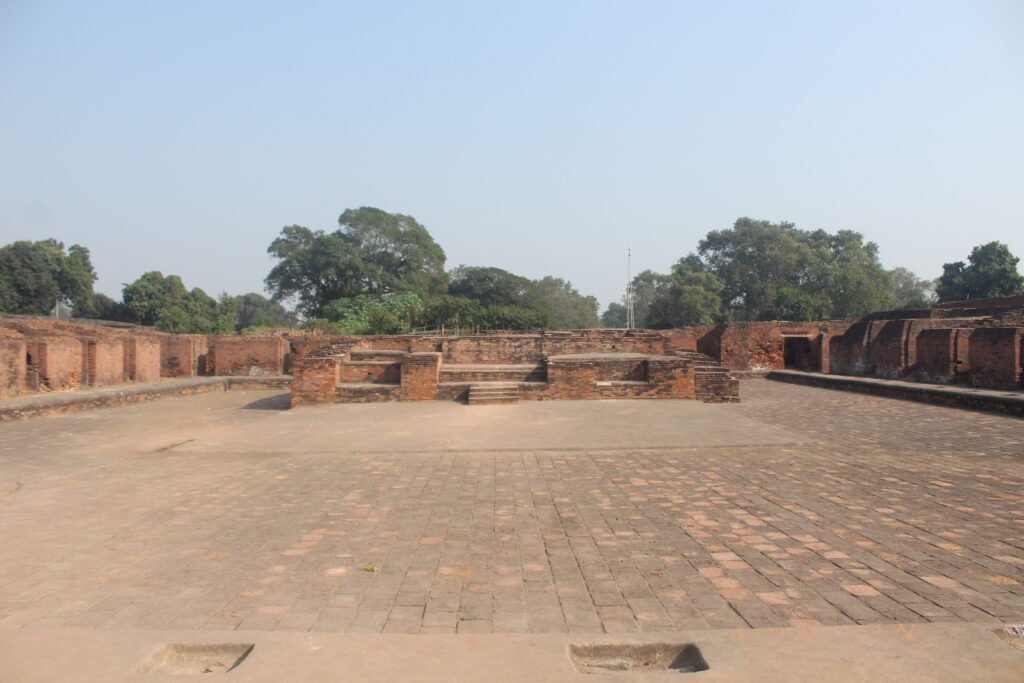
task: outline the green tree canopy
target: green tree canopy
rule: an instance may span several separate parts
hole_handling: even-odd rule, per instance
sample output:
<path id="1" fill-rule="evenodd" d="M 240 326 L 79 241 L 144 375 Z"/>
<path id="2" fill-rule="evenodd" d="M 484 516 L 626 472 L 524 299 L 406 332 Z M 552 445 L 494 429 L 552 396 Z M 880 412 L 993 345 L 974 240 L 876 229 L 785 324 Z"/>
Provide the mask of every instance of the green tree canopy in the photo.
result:
<path id="1" fill-rule="evenodd" d="M 276 303 L 296 297 L 299 309 L 308 317 L 322 317 L 324 308 L 329 302 L 366 295 L 382 296 L 395 293 L 413 293 L 425 298 L 442 294 L 446 286 L 445 254 L 425 228 L 409 216 L 387 213 L 376 208 L 364 207 L 343 212 L 339 219 L 340 229 L 329 234 L 296 225 L 285 227 L 268 249 L 268 253 L 279 260 L 265 280 L 267 287 Z"/>
<path id="2" fill-rule="evenodd" d="M 534 283 L 529 279 L 495 267 L 479 267 L 462 265 L 451 271 L 448 294 L 472 300 L 483 306 L 497 306 L 544 307 L 543 300 Z"/>
<path id="3" fill-rule="evenodd" d="M 324 309 L 325 318 L 333 324 L 332 331 L 339 334 L 398 334 L 410 332 L 424 308 L 423 302 L 419 295 L 411 293 L 380 295 L 361 295 L 351 298 L 338 299 L 329 303 Z"/>
<path id="4" fill-rule="evenodd" d="M 714 274 L 710 272 L 696 256 L 691 254 L 674 264 L 670 275 L 656 291 L 643 319 L 638 319 L 641 326 L 654 329 L 665 329 L 690 325 L 708 324 L 716 321 L 721 315 L 722 303 L 721 298 L 722 284 Z"/>
<path id="5" fill-rule="evenodd" d="M 601 323 L 598 314 L 599 304 L 595 297 L 582 295 L 568 281 L 551 276 L 547 276 L 534 282 L 540 296 L 552 313 L 555 329 L 586 329 L 599 327 Z"/>
<path id="6" fill-rule="evenodd" d="M 997 241 L 993 241 L 982 245 L 976 246 L 969 255 L 967 263 L 961 261 L 944 264 L 942 274 L 936 284 L 936 293 L 940 302 L 955 301 L 1017 295 L 1024 292 L 1024 279 L 1018 269 L 1019 258 L 1012 254 L 1007 245 Z"/>
<path id="7" fill-rule="evenodd" d="M 123 287 L 123 304 L 129 312 L 133 322 L 145 325 L 151 325 L 162 331 L 177 333 L 234 333 L 235 308 L 231 297 L 223 294 L 219 303 L 199 288 L 187 289 L 179 276 L 173 275 L 165 276 L 156 270 L 144 274 L 135 281 Z"/>
<path id="8" fill-rule="evenodd" d="M 0 247 L 0 311 L 12 313 L 46 315 L 53 309 L 58 300 L 71 305 L 76 312 L 88 312 L 93 304 L 93 285 L 96 279 L 88 249 L 79 245 L 72 245 L 66 252 L 63 243 L 53 239 L 34 242 L 20 241 Z"/>
<path id="9" fill-rule="evenodd" d="M 891 285 L 890 298 L 894 307 L 898 309 L 925 309 L 930 307 L 934 301 L 933 283 L 927 280 L 918 278 L 914 273 L 904 267 L 897 267 L 888 271 L 889 280 Z"/>
<path id="10" fill-rule="evenodd" d="M 606 310 L 601 316 L 601 322 L 603 327 L 610 328 L 625 328 L 627 324 L 627 311 L 626 306 L 621 303 L 615 302 L 610 302 Z"/>
<path id="11" fill-rule="evenodd" d="M 822 230 L 810 231 L 799 230 L 791 223 L 773 223 L 740 217 L 731 229 L 710 232 L 699 244 L 699 256 L 721 283 L 724 313 L 730 318 L 745 320 L 789 319 L 800 320 L 853 316 L 888 307 L 891 303 L 891 281 L 879 261 L 877 244 L 865 241 L 860 233 L 843 229 L 832 235 Z"/>
<path id="12" fill-rule="evenodd" d="M 281 305 L 257 293 L 249 293 L 233 297 L 236 314 L 235 326 L 238 332 L 248 328 L 285 328 L 296 327 L 299 321 L 295 314 L 287 310 Z"/>

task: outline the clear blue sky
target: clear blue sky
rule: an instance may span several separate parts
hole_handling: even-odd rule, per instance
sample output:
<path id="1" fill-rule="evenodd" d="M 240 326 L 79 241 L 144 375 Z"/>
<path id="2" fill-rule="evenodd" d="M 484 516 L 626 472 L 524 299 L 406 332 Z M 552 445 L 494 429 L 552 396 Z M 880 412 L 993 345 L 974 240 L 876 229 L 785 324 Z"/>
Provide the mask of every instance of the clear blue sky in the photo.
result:
<path id="1" fill-rule="evenodd" d="M 981 241 L 1002 240 L 1024 257 L 1024 4 L 1018 0 L 890 2 L 322 2 L 60 2 L 5 0 L 0 9 L 0 242 L 51 237 L 90 247 L 100 279 L 96 288 L 111 295 L 146 270 L 175 273 L 209 293 L 259 291 L 271 264 L 265 248 L 286 223 L 333 229 L 343 209 L 367 205 L 415 216 L 446 250 L 449 264 L 495 265 L 532 277 L 559 275 L 606 304 L 622 295 L 626 246 L 633 248 L 634 269 L 665 270 L 711 229 L 726 228 L 739 216 L 794 221 L 800 228 L 855 229 L 878 243 L 886 266 L 903 265 L 930 279 Z"/>

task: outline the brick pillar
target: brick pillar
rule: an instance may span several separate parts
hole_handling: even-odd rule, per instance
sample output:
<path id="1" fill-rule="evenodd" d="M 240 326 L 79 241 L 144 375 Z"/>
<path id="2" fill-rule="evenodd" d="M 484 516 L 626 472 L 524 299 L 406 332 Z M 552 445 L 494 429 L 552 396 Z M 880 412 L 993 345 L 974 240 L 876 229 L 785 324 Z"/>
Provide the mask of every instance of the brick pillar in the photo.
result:
<path id="1" fill-rule="evenodd" d="M 647 361 L 648 371 L 648 383 L 653 386 L 658 397 L 681 399 L 696 399 L 696 389 L 695 378 L 692 364 L 684 359 L 669 358 L 667 359 L 651 359 Z"/>
<path id="2" fill-rule="evenodd" d="M 1008 328 L 977 328 L 971 334 L 968 347 L 969 365 L 969 381 L 972 386 L 1000 389 L 1016 389 L 1021 387 L 1022 379 L 1022 337 L 1024 337 L 1024 328 Z"/>
<path id="3" fill-rule="evenodd" d="M 828 373 L 830 366 L 830 332 L 824 331 L 819 336 L 817 341 L 818 359 L 818 371 L 824 373 Z"/>
<path id="4" fill-rule="evenodd" d="M 300 360 L 294 369 L 291 386 L 292 390 L 291 406 L 306 405 L 312 405 L 333 402 L 335 388 L 338 382 L 338 359 L 334 357 L 310 357 Z"/>
<path id="5" fill-rule="evenodd" d="M 434 400 L 436 396 L 441 360 L 441 354 L 436 352 L 416 352 L 407 354 L 402 357 L 400 371 L 401 399 L 410 401 L 421 400 Z"/>
<path id="6" fill-rule="evenodd" d="M 548 364 L 548 396 L 553 399 L 590 399 L 597 398 L 598 365 L 596 361 L 550 357 Z"/>

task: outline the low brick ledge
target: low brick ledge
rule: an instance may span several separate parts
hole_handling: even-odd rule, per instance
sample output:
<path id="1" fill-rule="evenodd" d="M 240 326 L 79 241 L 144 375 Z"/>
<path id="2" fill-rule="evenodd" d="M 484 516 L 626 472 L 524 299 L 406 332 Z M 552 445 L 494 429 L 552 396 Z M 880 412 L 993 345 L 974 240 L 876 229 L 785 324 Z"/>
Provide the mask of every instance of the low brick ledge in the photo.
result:
<path id="1" fill-rule="evenodd" d="M 236 389 L 263 390 L 289 389 L 291 377 L 287 376 L 218 376 L 183 379 L 168 379 L 153 383 L 115 385 L 110 387 L 28 395 L 11 399 L 0 400 L 0 422 L 126 405 L 162 398 Z"/>
<path id="2" fill-rule="evenodd" d="M 849 376 L 787 370 L 773 370 L 766 375 L 766 379 L 778 381 L 889 397 L 1024 417 L 1024 391 L 980 389 L 970 387 L 939 385 L 874 378 Z"/>

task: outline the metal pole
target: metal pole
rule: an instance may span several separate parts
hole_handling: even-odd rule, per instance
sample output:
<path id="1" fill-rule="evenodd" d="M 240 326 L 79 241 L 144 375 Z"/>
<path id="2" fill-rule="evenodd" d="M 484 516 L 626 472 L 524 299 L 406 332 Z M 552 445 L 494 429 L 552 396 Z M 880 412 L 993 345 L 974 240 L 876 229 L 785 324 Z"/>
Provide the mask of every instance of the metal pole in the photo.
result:
<path id="1" fill-rule="evenodd" d="M 632 329 L 635 325 L 632 289 L 631 266 L 631 249 L 627 248 L 627 299 L 626 303 L 627 311 L 627 328 Z"/>

